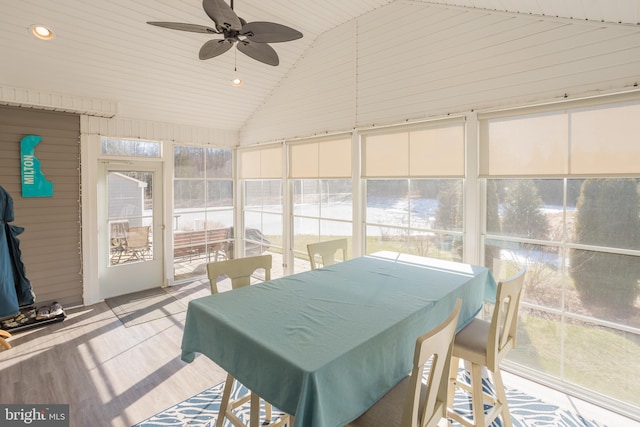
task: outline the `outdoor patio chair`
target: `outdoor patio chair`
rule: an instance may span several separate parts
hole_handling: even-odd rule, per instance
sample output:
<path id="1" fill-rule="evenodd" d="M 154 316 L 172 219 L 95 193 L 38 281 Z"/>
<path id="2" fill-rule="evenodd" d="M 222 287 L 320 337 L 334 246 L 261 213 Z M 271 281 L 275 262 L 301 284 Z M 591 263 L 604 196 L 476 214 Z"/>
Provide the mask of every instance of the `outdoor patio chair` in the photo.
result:
<path id="1" fill-rule="evenodd" d="M 141 260 L 145 260 L 150 253 L 150 242 L 149 238 L 150 234 L 150 226 L 143 226 L 139 227 L 130 227 L 127 233 L 125 247 L 124 251 L 127 256 L 127 261 Z"/>

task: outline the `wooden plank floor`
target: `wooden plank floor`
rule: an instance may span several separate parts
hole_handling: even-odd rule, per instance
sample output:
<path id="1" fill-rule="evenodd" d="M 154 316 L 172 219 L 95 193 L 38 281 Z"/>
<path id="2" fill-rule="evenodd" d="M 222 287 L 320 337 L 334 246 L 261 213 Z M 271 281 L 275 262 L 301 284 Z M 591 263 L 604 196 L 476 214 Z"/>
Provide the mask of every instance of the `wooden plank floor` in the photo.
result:
<path id="1" fill-rule="evenodd" d="M 92 426 L 130 426 L 225 379 L 226 373 L 206 357 L 199 355 L 193 363 L 185 363 L 180 358 L 180 346 L 186 312 L 131 327 L 126 329 L 104 302 L 92 306 L 67 309 L 67 320 L 44 327 L 16 333 L 9 341 L 14 348 L 0 352 L 0 403 L 55 404 L 70 404 L 70 425 L 79 427 Z M 169 288 L 172 293 L 186 305 L 190 299 L 210 294 L 208 281 L 198 281 L 185 285 Z"/>

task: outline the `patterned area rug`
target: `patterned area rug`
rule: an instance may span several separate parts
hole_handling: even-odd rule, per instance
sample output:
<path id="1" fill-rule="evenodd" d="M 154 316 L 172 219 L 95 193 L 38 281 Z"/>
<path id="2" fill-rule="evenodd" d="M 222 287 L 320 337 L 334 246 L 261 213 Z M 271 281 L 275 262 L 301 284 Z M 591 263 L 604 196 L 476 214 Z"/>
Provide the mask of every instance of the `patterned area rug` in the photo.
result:
<path id="1" fill-rule="evenodd" d="M 575 413 L 545 402 L 514 389 L 507 389 L 507 397 L 514 427 L 607 427 L 593 421 L 587 420 Z M 214 427 L 216 422 L 224 385 L 223 382 L 137 424 L 133 427 L 162 427 L 173 426 Z M 471 412 L 470 398 L 463 392 L 457 393 L 454 402 L 454 410 L 469 416 Z M 248 422 L 249 412 L 249 404 L 239 408 L 237 414 L 244 421 Z M 249 391 L 243 386 L 237 382 L 232 397 L 242 396 Z M 492 384 L 482 381 L 485 391 L 493 392 Z M 490 427 L 503 427 L 502 421 L 498 418 Z M 232 427 L 230 422 L 226 421 L 223 427 Z M 273 417 L 276 418 L 278 413 L 274 407 Z M 453 427 L 459 427 L 460 423 L 452 422 Z"/>

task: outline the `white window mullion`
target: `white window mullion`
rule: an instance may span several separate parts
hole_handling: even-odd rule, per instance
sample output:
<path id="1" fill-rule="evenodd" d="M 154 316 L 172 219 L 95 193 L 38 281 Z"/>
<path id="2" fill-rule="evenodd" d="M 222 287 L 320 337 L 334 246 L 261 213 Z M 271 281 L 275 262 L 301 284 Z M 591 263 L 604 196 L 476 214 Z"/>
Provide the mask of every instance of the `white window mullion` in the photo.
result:
<path id="1" fill-rule="evenodd" d="M 476 113 L 471 113 L 466 117 L 465 148 L 466 157 L 465 166 L 465 178 L 463 194 L 463 217 L 464 237 L 463 260 L 468 263 L 482 265 L 481 256 L 482 251 L 480 238 L 482 231 L 482 220 L 486 206 L 481 196 L 481 192 L 479 176 L 479 144 L 478 119 Z"/>
<path id="2" fill-rule="evenodd" d="M 364 255 L 365 248 L 364 239 L 364 209 L 365 203 L 364 188 L 364 181 L 361 177 L 361 148 L 359 131 L 352 134 L 351 146 L 352 152 L 351 160 L 352 158 L 352 204 L 352 232 L 353 236 L 352 241 L 352 256 L 356 257 Z"/>
<path id="3" fill-rule="evenodd" d="M 283 274 L 288 275 L 294 272 L 293 263 L 294 259 L 293 248 L 293 184 L 294 180 L 289 178 L 289 151 L 285 145 L 282 154 L 282 179 L 283 205 L 282 209 L 283 215 L 283 246 L 282 250 L 283 254 Z"/>

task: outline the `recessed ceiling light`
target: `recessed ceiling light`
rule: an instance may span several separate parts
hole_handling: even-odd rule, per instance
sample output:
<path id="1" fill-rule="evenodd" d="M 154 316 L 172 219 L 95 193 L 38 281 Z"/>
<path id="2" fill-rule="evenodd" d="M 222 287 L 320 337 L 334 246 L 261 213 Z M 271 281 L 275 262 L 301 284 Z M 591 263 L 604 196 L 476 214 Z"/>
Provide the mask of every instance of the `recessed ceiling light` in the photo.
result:
<path id="1" fill-rule="evenodd" d="M 50 40 L 54 38 L 55 36 L 52 30 L 46 26 L 42 25 L 32 25 L 30 28 L 31 33 L 36 37 L 43 40 Z"/>
<path id="2" fill-rule="evenodd" d="M 239 78 L 235 77 L 231 82 L 232 86 L 237 87 L 238 87 L 242 86 L 243 82 L 243 80 Z"/>

